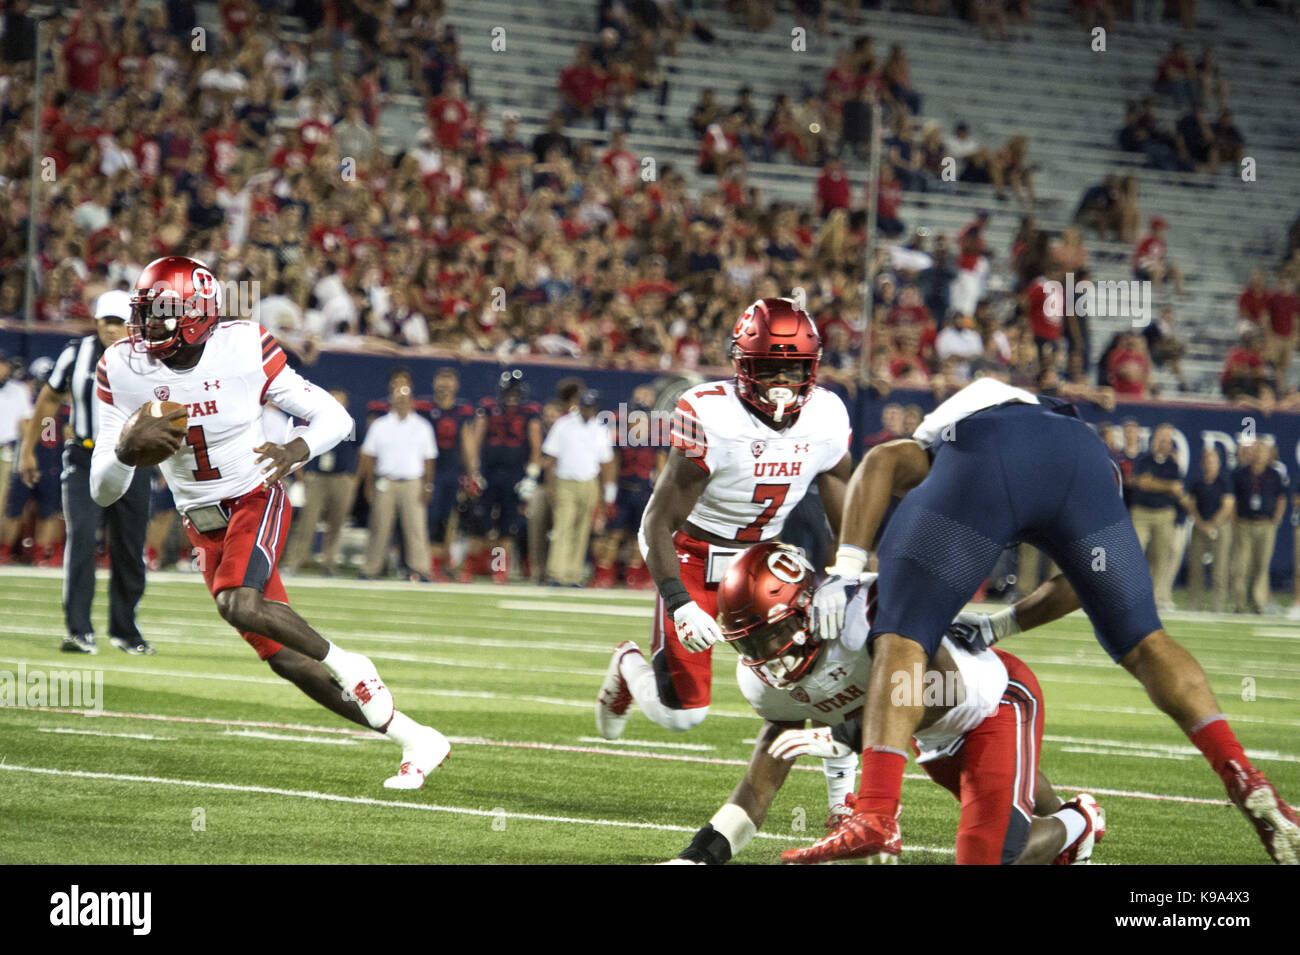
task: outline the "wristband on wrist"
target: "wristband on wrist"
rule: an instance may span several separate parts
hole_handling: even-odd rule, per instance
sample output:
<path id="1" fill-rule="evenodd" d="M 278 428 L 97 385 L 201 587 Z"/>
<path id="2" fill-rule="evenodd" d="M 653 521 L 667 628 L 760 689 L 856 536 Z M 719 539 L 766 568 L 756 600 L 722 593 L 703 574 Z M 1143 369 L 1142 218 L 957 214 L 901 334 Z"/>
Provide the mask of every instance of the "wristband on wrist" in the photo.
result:
<path id="1" fill-rule="evenodd" d="M 615 503 L 617 495 L 617 484 L 613 482 L 607 482 L 603 488 L 604 500 L 607 505 L 611 505 Z"/>
<path id="2" fill-rule="evenodd" d="M 671 615 L 683 606 L 693 601 L 689 592 L 680 579 L 673 577 L 665 577 L 655 583 L 664 602 L 667 612 Z"/>
<path id="3" fill-rule="evenodd" d="M 717 811 L 708 824 L 725 838 L 730 848 L 729 855 L 735 857 L 755 835 L 757 828 L 744 809 L 733 803 L 728 802 Z"/>
<path id="4" fill-rule="evenodd" d="M 836 574 L 843 577 L 859 577 L 867 567 L 868 559 L 868 552 L 862 548 L 851 545 L 840 545 L 837 550 L 834 567 L 828 568 L 829 573 Z"/>
<path id="5" fill-rule="evenodd" d="M 990 615 L 990 623 L 994 632 L 995 642 L 1002 640 L 1006 637 L 1020 633 L 1021 629 L 1013 605 L 1004 608 Z"/>

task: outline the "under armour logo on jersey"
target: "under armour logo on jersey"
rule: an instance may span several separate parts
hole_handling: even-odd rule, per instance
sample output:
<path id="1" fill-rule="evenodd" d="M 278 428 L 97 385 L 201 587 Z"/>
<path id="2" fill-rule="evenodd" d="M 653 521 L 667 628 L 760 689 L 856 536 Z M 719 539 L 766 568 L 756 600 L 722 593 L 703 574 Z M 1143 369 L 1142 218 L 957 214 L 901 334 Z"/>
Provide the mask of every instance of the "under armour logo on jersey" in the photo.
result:
<path id="1" fill-rule="evenodd" d="M 766 441 L 753 441 L 751 444 L 751 451 L 754 457 L 757 458 L 763 454 L 766 447 Z"/>
<path id="2" fill-rule="evenodd" d="M 159 386 L 154 389 L 155 398 L 160 401 L 169 401 L 170 391 L 168 386 Z"/>
<path id="3" fill-rule="evenodd" d="M 205 391 L 214 390 L 219 390 L 220 386 L 220 380 L 203 381 Z"/>
<path id="4" fill-rule="evenodd" d="M 793 449 L 795 453 L 807 453 L 810 448 L 810 443 L 796 443 Z"/>
<path id="5" fill-rule="evenodd" d="M 827 675 L 831 678 L 844 678 L 848 676 L 847 672 L 840 666 L 835 666 Z"/>

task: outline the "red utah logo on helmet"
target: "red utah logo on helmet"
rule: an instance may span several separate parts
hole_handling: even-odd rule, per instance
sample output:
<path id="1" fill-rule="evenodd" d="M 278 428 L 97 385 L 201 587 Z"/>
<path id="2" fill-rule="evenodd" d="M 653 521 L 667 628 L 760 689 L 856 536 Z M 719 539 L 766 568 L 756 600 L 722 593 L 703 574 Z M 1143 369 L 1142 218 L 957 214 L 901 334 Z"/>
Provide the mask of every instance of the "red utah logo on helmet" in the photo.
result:
<path id="1" fill-rule="evenodd" d="M 127 328 L 133 350 L 157 360 L 168 358 L 183 347 L 198 345 L 207 340 L 217 325 L 221 312 L 221 289 L 213 273 L 203 262 L 184 256 L 167 256 L 150 262 L 140 274 L 131 297 L 131 310 Z"/>

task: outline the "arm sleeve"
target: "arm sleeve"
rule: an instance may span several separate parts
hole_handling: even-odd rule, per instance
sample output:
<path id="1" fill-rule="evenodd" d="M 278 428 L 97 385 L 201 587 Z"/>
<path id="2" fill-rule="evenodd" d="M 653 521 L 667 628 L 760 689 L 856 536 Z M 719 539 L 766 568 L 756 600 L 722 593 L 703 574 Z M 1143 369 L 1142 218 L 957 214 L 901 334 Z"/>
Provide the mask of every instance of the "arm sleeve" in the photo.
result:
<path id="1" fill-rule="evenodd" d="M 706 431 L 693 406 L 683 397 L 676 405 L 671 420 L 669 437 L 671 447 L 678 450 L 694 463 L 706 471 L 711 470 L 706 460 L 708 448 L 708 440 Z"/>
<path id="2" fill-rule="evenodd" d="M 130 485 L 136 469 L 121 462 L 117 457 L 115 449 L 122 430 L 129 416 L 121 409 L 109 402 L 104 401 L 97 393 L 99 428 L 95 437 L 95 445 L 92 455 L 90 483 L 92 497 L 99 506 L 106 507 L 120 498 Z"/>
<path id="3" fill-rule="evenodd" d="M 437 444 L 432 426 L 430 425 L 424 429 L 426 445 L 424 456 L 426 460 L 431 459 L 436 460 L 439 455 Z"/>
<path id="4" fill-rule="evenodd" d="M 59 355 L 47 381 L 48 386 L 55 392 L 61 394 L 69 391 L 71 384 L 70 379 L 80 342 L 74 341 L 68 344 Z"/>
<path id="5" fill-rule="evenodd" d="M 283 363 L 283 356 L 281 352 L 281 368 L 267 382 L 265 397 L 283 411 L 308 423 L 294 429 L 290 436 L 302 438 L 308 445 L 310 457 L 315 457 L 331 449 L 344 440 L 350 439 L 354 433 L 354 423 L 346 409 L 325 390 L 312 385 Z"/>

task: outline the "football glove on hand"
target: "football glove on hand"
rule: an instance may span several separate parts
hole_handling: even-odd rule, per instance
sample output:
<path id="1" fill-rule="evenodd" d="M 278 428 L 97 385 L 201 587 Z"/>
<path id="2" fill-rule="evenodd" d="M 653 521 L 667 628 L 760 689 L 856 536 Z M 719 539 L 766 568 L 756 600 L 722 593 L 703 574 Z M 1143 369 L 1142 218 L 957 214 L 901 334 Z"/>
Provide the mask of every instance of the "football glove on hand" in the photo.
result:
<path id="1" fill-rule="evenodd" d="M 711 617 L 695 602 L 691 601 L 678 608 L 673 615 L 674 623 L 679 640 L 685 649 L 691 652 L 699 652 L 707 649 L 722 639 L 721 631 L 715 620 Z"/>
<path id="2" fill-rule="evenodd" d="M 848 598 L 848 590 L 859 583 L 858 577 L 845 577 L 832 573 L 818 588 L 813 594 L 810 618 L 810 625 L 812 633 L 824 641 L 832 641 L 839 637 L 843 629 Z"/>
<path id="3" fill-rule="evenodd" d="M 516 494 L 521 501 L 526 504 L 530 503 L 539 488 L 539 482 L 535 479 L 531 477 L 525 477 L 518 482 L 515 487 Z"/>
<path id="4" fill-rule="evenodd" d="M 978 653 L 992 646 L 998 640 L 989 614 L 962 611 L 944 633 L 955 643 L 974 653 Z"/>
<path id="5" fill-rule="evenodd" d="M 817 728 L 813 729 L 793 729 L 782 732 L 768 748 L 768 754 L 778 759 L 792 760 L 800 756 L 808 755 L 823 758 L 841 758 L 852 754 L 853 750 L 849 746 L 834 739 L 830 728 Z"/>

